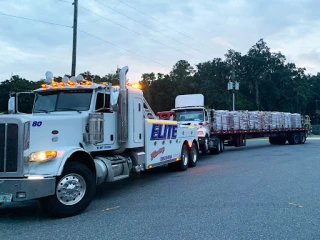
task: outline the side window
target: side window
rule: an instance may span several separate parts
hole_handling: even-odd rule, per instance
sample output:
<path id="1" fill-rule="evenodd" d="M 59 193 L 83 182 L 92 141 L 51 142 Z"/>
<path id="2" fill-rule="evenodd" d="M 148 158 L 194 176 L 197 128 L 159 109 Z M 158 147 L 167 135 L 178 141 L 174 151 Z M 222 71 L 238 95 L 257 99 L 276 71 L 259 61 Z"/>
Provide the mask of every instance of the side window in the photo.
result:
<path id="1" fill-rule="evenodd" d="M 204 111 L 205 113 L 205 121 L 208 121 L 208 114 L 206 110 Z"/>
<path id="2" fill-rule="evenodd" d="M 110 112 L 110 95 L 108 94 L 101 93 L 97 93 L 97 97 L 96 101 L 95 110 L 101 109 L 99 112 Z M 104 94 L 105 96 L 105 102 L 104 99 Z M 104 108 L 102 109 L 100 108 Z"/>

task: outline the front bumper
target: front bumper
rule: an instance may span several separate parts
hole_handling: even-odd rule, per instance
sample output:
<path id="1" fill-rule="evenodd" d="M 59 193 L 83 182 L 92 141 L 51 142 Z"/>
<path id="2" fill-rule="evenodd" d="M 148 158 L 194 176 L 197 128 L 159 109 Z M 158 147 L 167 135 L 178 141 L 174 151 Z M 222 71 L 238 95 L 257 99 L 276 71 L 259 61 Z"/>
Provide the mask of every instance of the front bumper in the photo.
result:
<path id="1" fill-rule="evenodd" d="M 12 202 L 24 201 L 27 200 L 36 199 L 47 196 L 54 195 L 55 191 L 56 177 L 49 177 L 51 178 L 36 179 L 20 178 L 4 179 L 0 179 L 0 194 L 12 194 Z M 18 195 L 25 195 L 25 197 L 18 197 Z M 20 194 L 24 192 L 26 194 Z"/>

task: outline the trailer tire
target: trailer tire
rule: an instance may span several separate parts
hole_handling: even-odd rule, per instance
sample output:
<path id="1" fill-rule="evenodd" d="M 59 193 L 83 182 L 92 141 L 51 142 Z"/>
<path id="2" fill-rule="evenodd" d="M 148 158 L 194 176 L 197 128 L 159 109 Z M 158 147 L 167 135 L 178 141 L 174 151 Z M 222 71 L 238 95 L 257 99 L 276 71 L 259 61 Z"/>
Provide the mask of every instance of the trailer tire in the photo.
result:
<path id="1" fill-rule="evenodd" d="M 285 145 L 287 140 L 286 136 L 279 136 L 277 140 L 277 144 L 281 145 Z"/>
<path id="2" fill-rule="evenodd" d="M 96 186 L 94 174 L 92 172 L 88 167 L 81 163 L 77 162 L 67 162 L 61 175 L 62 176 L 57 177 L 55 194 L 51 196 L 43 198 L 40 200 L 43 210 L 51 216 L 61 218 L 72 216 L 77 214 L 81 212 L 86 209 L 94 197 L 96 190 Z M 75 190 L 69 194 L 68 190 Z M 69 186 L 73 188 L 69 189 Z"/>
<path id="3" fill-rule="evenodd" d="M 277 144 L 277 140 L 276 137 L 269 137 L 269 142 L 272 146 L 273 145 Z"/>
<path id="4" fill-rule="evenodd" d="M 299 135 L 299 144 L 304 144 L 306 140 L 306 136 L 304 132 L 301 132 Z"/>
<path id="5" fill-rule="evenodd" d="M 220 142 L 221 146 L 221 153 L 224 152 L 225 148 L 224 141 L 222 138 Z"/>
<path id="6" fill-rule="evenodd" d="M 299 143 L 300 135 L 301 134 L 294 132 L 296 133 L 293 133 L 290 135 L 288 140 L 289 144 L 294 145 Z"/>

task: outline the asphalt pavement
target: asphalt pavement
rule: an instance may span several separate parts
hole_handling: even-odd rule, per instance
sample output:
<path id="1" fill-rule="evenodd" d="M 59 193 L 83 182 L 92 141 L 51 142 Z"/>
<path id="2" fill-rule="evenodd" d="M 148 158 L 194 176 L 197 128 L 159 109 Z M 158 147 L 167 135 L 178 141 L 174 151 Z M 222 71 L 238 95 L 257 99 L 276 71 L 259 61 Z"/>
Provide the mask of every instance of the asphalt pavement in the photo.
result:
<path id="1" fill-rule="evenodd" d="M 301 145 L 272 146 L 265 140 L 249 140 L 247 146 L 239 148 L 227 147 L 225 152 L 219 155 L 201 157 L 196 167 L 183 172 L 171 172 L 164 168 L 155 169 L 132 178 L 99 187 L 95 199 L 87 209 L 79 215 L 63 219 L 51 219 L 42 214 L 36 201 L 29 201 L 22 203 L 5 204 L 0 207 L 0 235 L 2 239 L 92 239 L 217 239 L 320 239 L 320 138 L 309 138 L 305 144 Z"/>

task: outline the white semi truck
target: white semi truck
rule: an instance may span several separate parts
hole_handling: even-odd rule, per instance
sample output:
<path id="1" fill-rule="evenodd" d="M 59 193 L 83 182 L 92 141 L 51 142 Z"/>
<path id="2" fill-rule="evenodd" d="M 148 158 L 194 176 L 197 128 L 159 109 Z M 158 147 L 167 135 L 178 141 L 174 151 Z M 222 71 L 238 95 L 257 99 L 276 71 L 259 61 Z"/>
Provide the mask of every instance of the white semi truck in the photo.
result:
<path id="1" fill-rule="evenodd" d="M 177 170 L 185 170 L 196 165 L 198 158 L 198 145 L 196 128 L 179 124 L 175 121 L 158 120 L 147 118 L 150 113 L 156 118 L 143 96 L 142 91 L 126 84 L 127 66 L 120 70 L 120 86 L 113 86 L 107 83 L 93 83 L 79 76 L 70 79 L 66 77 L 60 82 L 55 81 L 51 72 L 46 72 L 46 83 L 31 93 L 35 95 L 32 114 L 19 113 L 18 94 L 14 94 L 10 99 L 8 104 L 11 114 L 4 114 L 0 116 L 0 204 L 4 203 L 34 199 L 38 199 L 46 212 L 53 216 L 60 217 L 66 217 L 77 214 L 87 208 L 94 197 L 97 185 L 107 182 L 113 182 L 129 177 L 131 172 L 138 172 L 165 165 Z"/>
<path id="2" fill-rule="evenodd" d="M 168 111 L 157 112 L 158 119 L 167 119 L 170 117 L 182 124 L 189 126 L 193 126 L 197 127 L 198 139 L 201 152 L 205 154 L 209 153 L 214 154 L 221 154 L 224 150 L 225 146 L 233 146 L 238 147 L 246 145 L 246 140 L 252 138 L 269 137 L 270 144 L 284 145 L 287 141 L 290 144 L 304 144 L 311 129 L 310 119 L 309 116 L 302 116 L 298 113 L 279 112 L 269 111 L 238 111 L 218 110 L 206 108 L 204 104 L 204 96 L 201 94 L 186 94 L 184 95 L 177 95 L 175 103 L 175 108 Z"/>
<path id="3" fill-rule="evenodd" d="M 210 151 L 209 142 L 210 144 L 211 122 L 211 109 L 206 109 L 204 105 L 204 96 L 201 94 L 187 94 L 183 95 L 178 95 L 175 100 L 175 108 L 170 111 L 175 113 L 175 117 L 177 121 L 182 124 L 190 124 L 190 126 L 194 126 L 197 128 L 198 138 L 200 148 L 203 153 L 207 153 Z"/>

